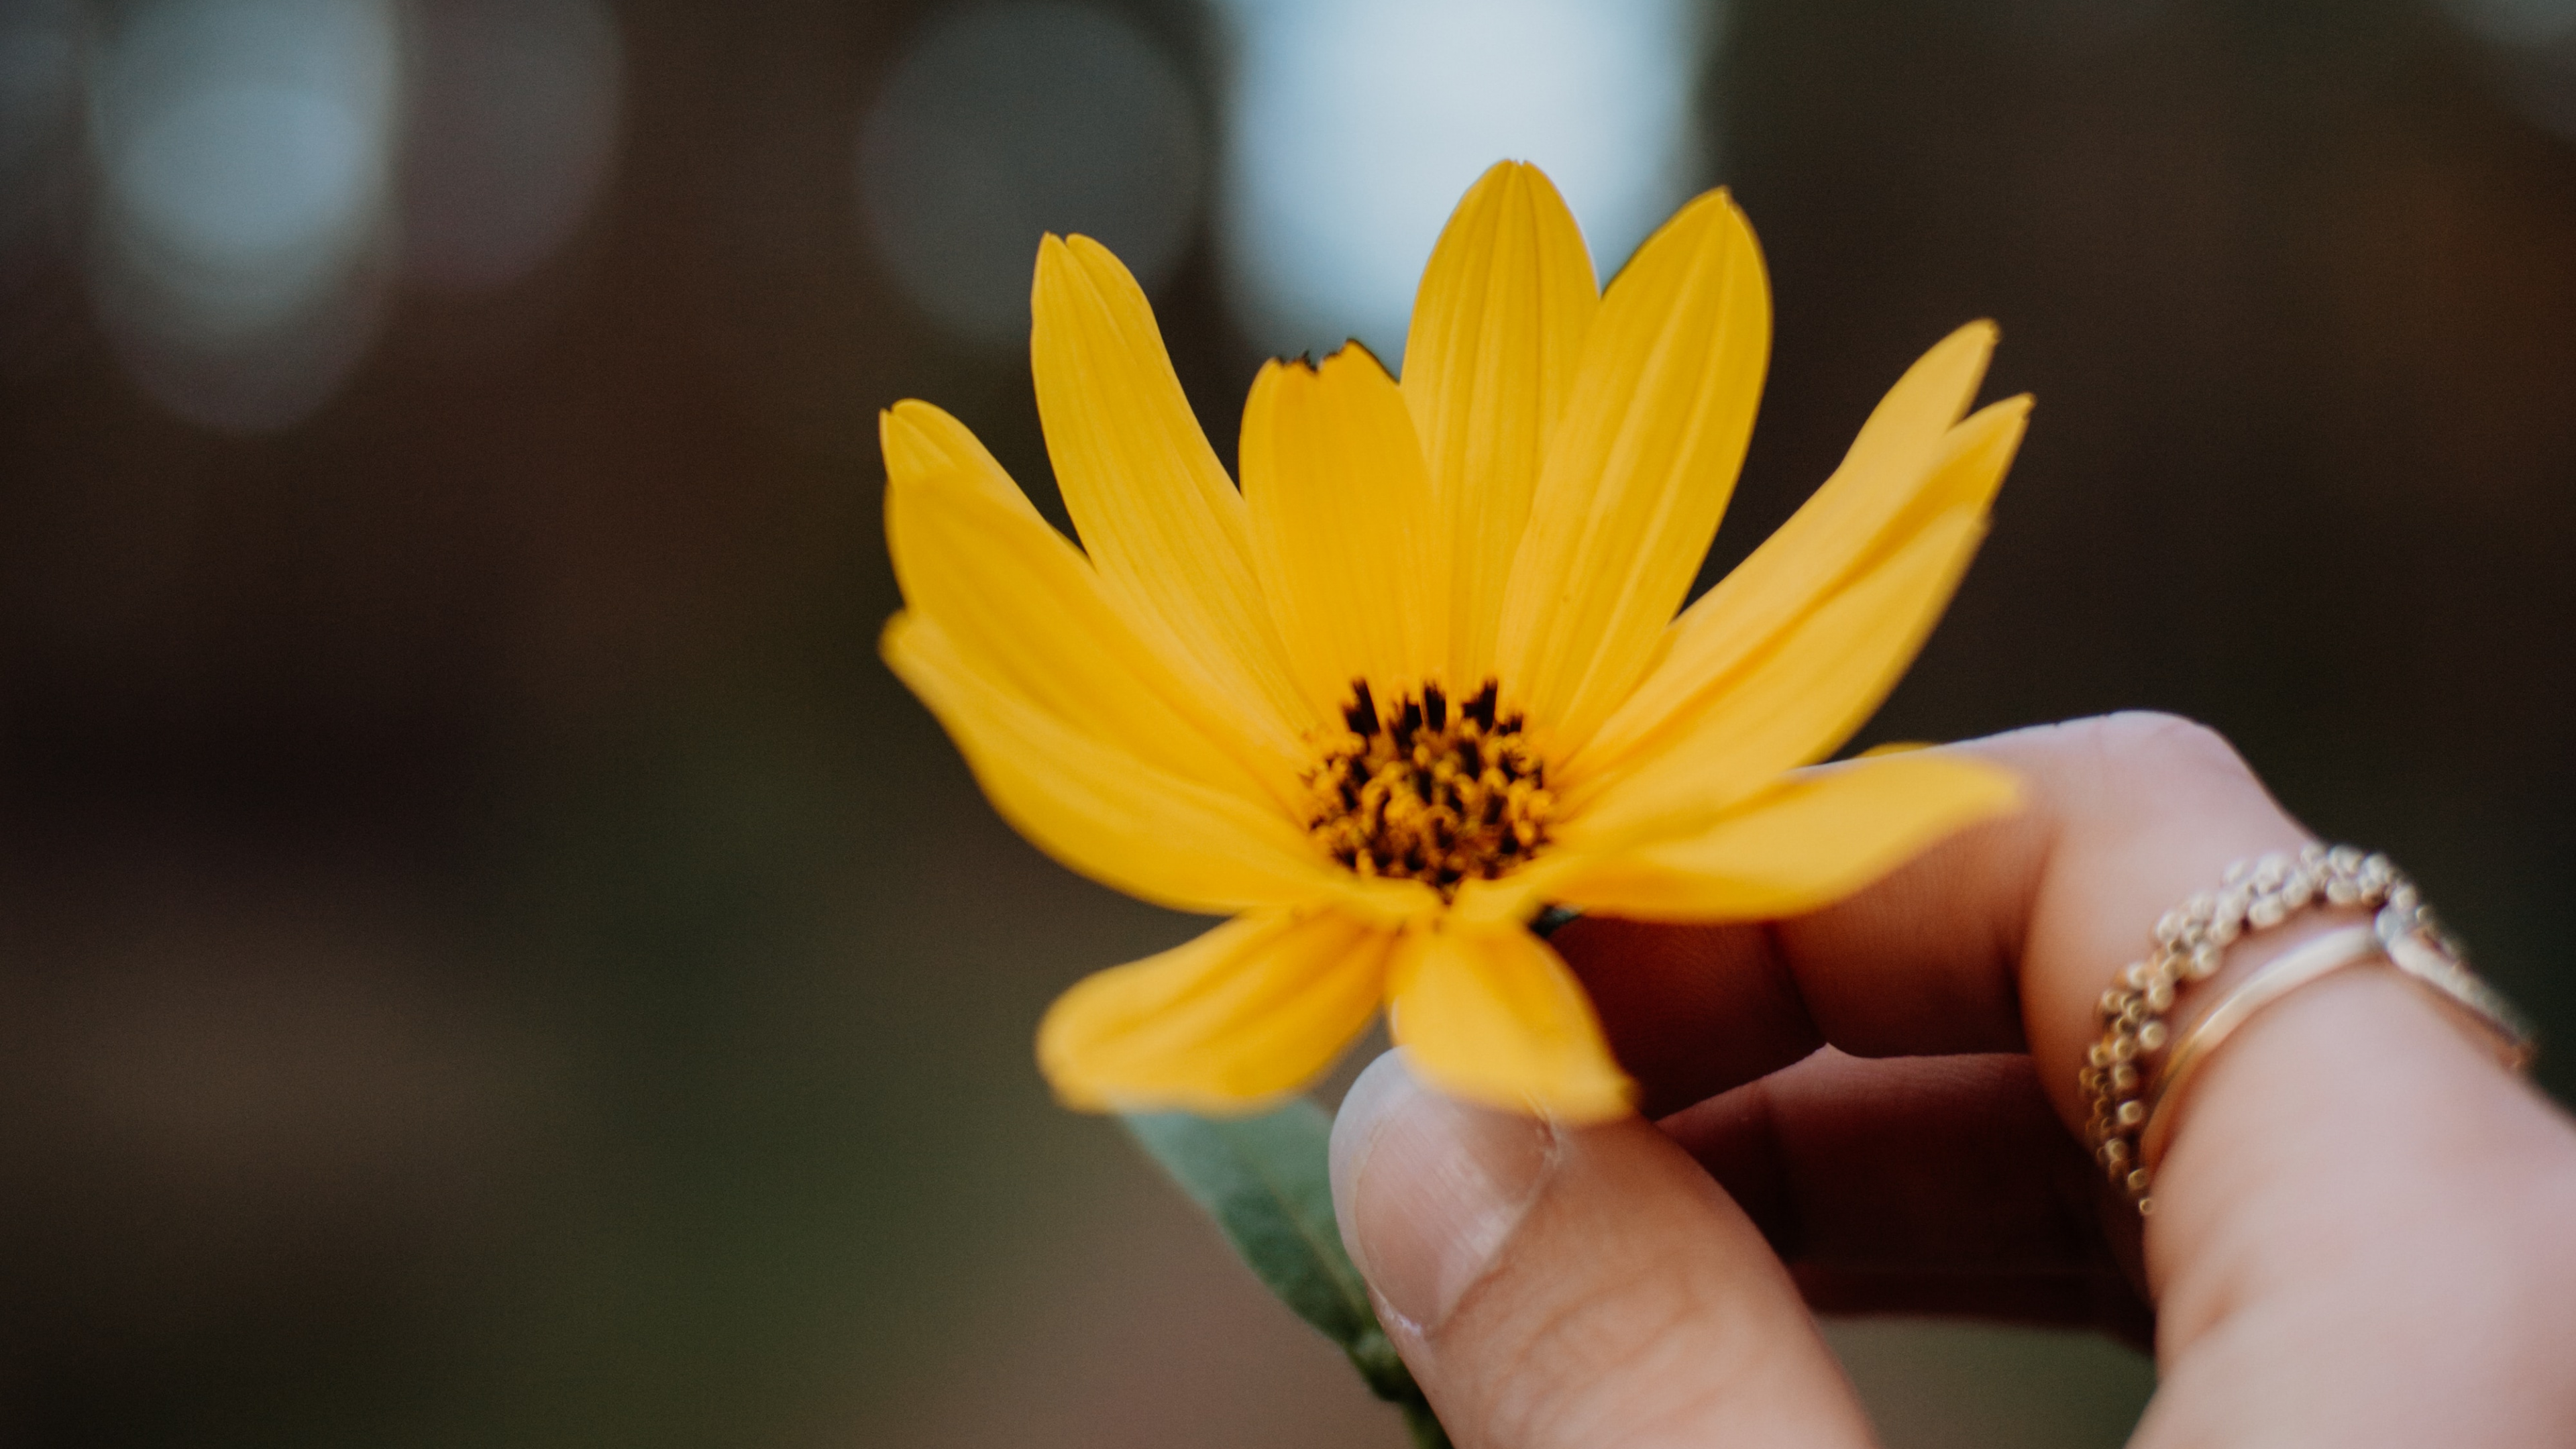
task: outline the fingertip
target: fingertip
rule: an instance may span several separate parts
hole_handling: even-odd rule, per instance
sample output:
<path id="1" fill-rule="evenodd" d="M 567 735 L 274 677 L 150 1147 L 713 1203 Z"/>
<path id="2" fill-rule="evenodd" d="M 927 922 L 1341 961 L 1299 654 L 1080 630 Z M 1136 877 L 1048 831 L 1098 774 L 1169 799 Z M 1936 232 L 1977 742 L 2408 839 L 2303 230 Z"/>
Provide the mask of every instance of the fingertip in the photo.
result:
<path id="1" fill-rule="evenodd" d="M 1328 1149 L 1329 1173 L 1336 1219 L 1347 1252 L 1366 1271 L 1362 1244 L 1356 1238 L 1354 1201 L 1356 1184 L 1380 1124 L 1391 1111 L 1399 1110 L 1403 1097 L 1419 1089 L 1403 1063 L 1400 1049 L 1383 1052 L 1358 1075 L 1345 1094 L 1333 1122 Z"/>
<path id="2" fill-rule="evenodd" d="M 1545 1123 L 1456 1101 L 1422 1086 L 1398 1051 L 1389 1051 L 1366 1069 L 1347 1095 L 1331 1136 L 1330 1158 L 1336 1215 L 1346 1247 L 1381 1302 L 1414 1334 L 1433 1332 L 1489 1269 L 1537 1194 L 1548 1166 L 1554 1133 Z"/>
<path id="3" fill-rule="evenodd" d="M 1456 1439 L 1508 1449 L 1567 1449 L 1615 1442 L 1753 1442 L 1836 1446 L 1868 1443 L 1866 1422 L 1788 1276 L 1754 1227 L 1670 1139 L 1637 1118 L 1581 1129 L 1452 1101 L 1417 1081 L 1393 1053 L 1365 1072 L 1335 1127 L 1334 1170 L 1337 1211 L 1391 1338 Z"/>

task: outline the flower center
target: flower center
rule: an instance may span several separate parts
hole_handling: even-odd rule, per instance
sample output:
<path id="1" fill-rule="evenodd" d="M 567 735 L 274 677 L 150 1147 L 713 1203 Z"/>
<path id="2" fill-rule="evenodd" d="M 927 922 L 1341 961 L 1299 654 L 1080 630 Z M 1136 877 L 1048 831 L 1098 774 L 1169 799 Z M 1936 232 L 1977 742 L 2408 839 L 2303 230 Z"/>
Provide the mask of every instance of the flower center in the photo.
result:
<path id="1" fill-rule="evenodd" d="M 1384 714 L 1366 681 L 1355 681 L 1345 716 L 1348 730 L 1319 740 L 1319 760 L 1307 773 L 1309 830 L 1334 858 L 1363 876 L 1422 880 L 1449 897 L 1463 880 L 1500 877 L 1544 844 L 1555 801 L 1545 784 L 1545 766 L 1525 740 L 1520 716 L 1497 717 L 1498 686 L 1489 680 L 1474 698 L 1454 706 L 1436 685 L 1400 697 Z"/>

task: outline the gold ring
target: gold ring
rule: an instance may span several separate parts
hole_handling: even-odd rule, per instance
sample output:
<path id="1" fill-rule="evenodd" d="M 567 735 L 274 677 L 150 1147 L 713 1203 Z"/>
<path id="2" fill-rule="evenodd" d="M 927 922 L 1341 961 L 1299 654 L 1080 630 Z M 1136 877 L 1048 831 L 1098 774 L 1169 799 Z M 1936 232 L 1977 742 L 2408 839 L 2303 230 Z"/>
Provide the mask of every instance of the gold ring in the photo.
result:
<path id="1" fill-rule="evenodd" d="M 2296 988 L 2359 961 L 2383 958 L 2495 1036 L 2507 1067 L 2523 1071 L 2536 1053 L 2532 1028 L 2510 1003 L 2470 972 L 2459 946 L 2440 930 L 2412 882 L 2382 855 L 2313 843 L 2294 856 L 2279 851 L 2229 866 L 2219 890 L 2199 892 L 2158 919 L 2151 954 L 2124 967 L 2098 1002 L 2103 1031 L 2079 1071 L 2079 1086 L 2092 1108 L 2085 1134 L 2098 1166 L 2144 1215 L 2153 1211 L 2151 1158 L 2160 1159 L 2171 1130 L 2167 1108 L 2210 1054 L 2252 1014 Z M 2244 935 L 2271 929 L 2310 907 L 2367 907 L 2376 911 L 2371 924 L 2330 933 L 2258 969 L 2174 1043 L 2169 1022 L 2182 989 L 2216 975 L 2229 945 Z"/>

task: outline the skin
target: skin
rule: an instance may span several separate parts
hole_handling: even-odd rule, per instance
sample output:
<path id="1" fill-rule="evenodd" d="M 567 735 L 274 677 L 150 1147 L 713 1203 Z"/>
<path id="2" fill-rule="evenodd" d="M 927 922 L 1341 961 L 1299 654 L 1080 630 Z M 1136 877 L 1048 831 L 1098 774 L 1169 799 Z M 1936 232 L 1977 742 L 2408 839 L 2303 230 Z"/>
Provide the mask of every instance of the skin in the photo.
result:
<path id="1" fill-rule="evenodd" d="M 1963 833 L 1857 897 L 1809 916 L 1762 926 L 1672 927 L 1587 919 L 1556 936 L 1643 1093 L 1644 1116 L 1575 1131 L 1452 1104 L 1415 1084 L 1392 1053 L 1355 1085 L 1335 1130 L 1334 1177 L 1342 1223 L 1394 1339 L 1461 1449 L 1874 1444 L 1849 1385 L 1814 1328 L 1813 1311 L 1931 1312 L 2102 1329 L 2153 1347 L 2162 1384 L 2132 1443 L 2144 1447 L 2576 1444 L 2576 1127 L 2496 1060 L 2485 1040 L 2383 965 L 2348 968 L 2276 1002 L 2228 1041 L 2183 1100 L 2146 1222 L 2100 1185 L 2078 1140 L 2077 1063 L 2095 1036 L 2094 1001 L 2160 914 L 2241 857 L 2309 841 L 2219 736 L 2171 717 L 2124 714 L 1949 746 L 2014 768 L 2029 790 L 2020 815 Z M 2308 936 L 2359 917 L 2317 909 L 2239 944 L 2206 995 Z"/>

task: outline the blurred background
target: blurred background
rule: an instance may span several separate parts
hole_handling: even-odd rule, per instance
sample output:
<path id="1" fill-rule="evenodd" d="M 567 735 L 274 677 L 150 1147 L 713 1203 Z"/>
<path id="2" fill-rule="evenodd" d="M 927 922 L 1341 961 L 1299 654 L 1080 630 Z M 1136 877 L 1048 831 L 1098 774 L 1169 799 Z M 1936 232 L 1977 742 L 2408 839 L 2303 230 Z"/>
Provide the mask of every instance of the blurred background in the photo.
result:
<path id="1" fill-rule="evenodd" d="M 1988 396 L 2034 390 L 2041 407 L 1983 558 L 1919 666 L 1865 739 L 1951 737 L 2131 705 L 2194 713 L 2229 732 L 2304 819 L 2412 866 L 2504 987 L 2576 1039 L 2576 666 L 2576 0 L 1022 0 L 976 4 L 554 0 L 0 0 L 0 1442 L 32 1446 L 1396 1446 L 1401 1432 L 1104 1123 L 1052 1107 L 1029 1060 L 1036 1014 L 1068 982 L 1198 929 L 1067 876 L 1013 837 L 873 650 L 896 599 L 879 534 L 875 410 L 920 395 L 964 417 L 1057 517 L 1026 369 L 1027 279 L 1041 229 L 1089 231 L 1139 272 L 1221 453 L 1258 360 L 1359 337 L 1394 360 L 1414 279 L 1447 207 L 1490 160 L 1535 159 L 1564 187 L 1606 273 L 1684 196 L 1729 183 L 1763 234 L 1777 296 L 1777 348 L 1762 420 L 1712 579 L 1812 489 L 1902 366 L 1961 320 L 1997 317 L 2006 337 Z M 2117 1443 L 2152 1383 L 2144 1361 L 2093 1338 L 1874 1321 L 1835 1334 L 1896 1446 Z M 2576 1052 L 2541 1069 L 2564 1098 Z"/>

